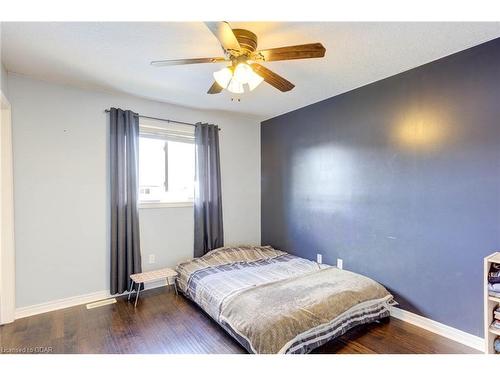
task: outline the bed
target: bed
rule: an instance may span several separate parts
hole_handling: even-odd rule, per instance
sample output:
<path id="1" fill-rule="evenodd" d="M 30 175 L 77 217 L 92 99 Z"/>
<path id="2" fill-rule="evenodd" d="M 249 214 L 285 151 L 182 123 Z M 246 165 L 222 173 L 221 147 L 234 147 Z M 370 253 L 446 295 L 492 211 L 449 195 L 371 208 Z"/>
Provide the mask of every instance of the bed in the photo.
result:
<path id="1" fill-rule="evenodd" d="M 393 297 L 383 286 L 367 277 L 355 273 L 316 263 L 267 246 L 242 246 L 219 248 L 192 260 L 177 265 L 177 284 L 180 291 L 199 306 L 245 348 L 250 353 L 268 354 L 275 353 L 306 353 L 343 334 L 355 326 L 375 321 L 389 316 Z"/>

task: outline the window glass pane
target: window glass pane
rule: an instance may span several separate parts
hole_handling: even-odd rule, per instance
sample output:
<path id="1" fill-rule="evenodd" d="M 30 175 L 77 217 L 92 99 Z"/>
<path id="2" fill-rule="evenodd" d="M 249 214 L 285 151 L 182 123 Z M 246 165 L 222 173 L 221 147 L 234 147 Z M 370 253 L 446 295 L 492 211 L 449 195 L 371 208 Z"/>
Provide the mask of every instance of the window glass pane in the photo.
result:
<path id="1" fill-rule="evenodd" d="M 194 143 L 190 143 L 171 141 L 167 141 L 163 139 L 140 137 L 139 150 L 139 186 L 140 188 L 139 197 L 141 201 L 174 202 L 188 202 L 193 200 L 194 190 L 194 170 L 195 160 Z M 165 174 L 166 170 L 165 165 L 165 142 L 167 142 L 168 172 L 168 190 L 165 189 Z"/>
<path id="2" fill-rule="evenodd" d="M 165 141 L 160 139 L 155 139 L 143 137 L 140 137 L 139 144 L 139 199 L 145 201 L 160 201 L 165 191 L 164 187 L 165 177 L 165 158 L 164 149 Z"/>
<path id="3" fill-rule="evenodd" d="M 194 157 L 194 144 L 192 143 L 177 142 L 169 141 L 168 146 L 168 199 L 172 201 L 192 201 L 194 192 L 194 166 L 195 162 Z"/>

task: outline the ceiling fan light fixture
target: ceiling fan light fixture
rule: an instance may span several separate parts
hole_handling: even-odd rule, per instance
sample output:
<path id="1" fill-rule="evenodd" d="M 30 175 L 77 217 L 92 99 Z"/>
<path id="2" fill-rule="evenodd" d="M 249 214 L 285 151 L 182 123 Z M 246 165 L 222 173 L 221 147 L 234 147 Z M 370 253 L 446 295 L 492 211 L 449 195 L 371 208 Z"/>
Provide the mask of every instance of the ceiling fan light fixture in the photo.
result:
<path id="1" fill-rule="evenodd" d="M 239 63 L 236 67 L 234 71 L 234 78 L 242 84 L 247 84 L 253 71 L 249 65 L 245 63 Z"/>
<path id="2" fill-rule="evenodd" d="M 244 93 L 244 91 L 243 84 L 237 80 L 233 78 L 234 79 L 231 79 L 227 87 L 227 90 L 233 93 L 240 94 Z"/>
<path id="3" fill-rule="evenodd" d="M 233 73 L 231 69 L 228 67 L 226 67 L 222 69 L 213 73 L 213 76 L 218 85 L 222 87 L 223 88 L 227 88 L 231 81 L 233 77 Z"/>
<path id="4" fill-rule="evenodd" d="M 264 81 L 264 80 L 261 76 L 257 74 L 252 70 L 252 73 L 249 78 L 248 83 L 247 81 L 250 91 L 252 91 Z"/>
<path id="5" fill-rule="evenodd" d="M 262 50 L 257 50 L 257 36 L 251 31 L 244 29 L 234 29 L 225 21 L 220 22 L 204 22 L 208 28 L 217 39 L 224 52 L 224 56 L 167 60 L 152 60 L 151 65 L 160 67 L 164 66 L 228 62 L 232 64 L 213 74 L 215 80 L 208 90 L 206 94 L 219 94 L 225 89 L 235 93 L 241 93 L 245 91 L 252 91 L 264 81 L 283 93 L 292 90 L 295 85 L 259 63 L 263 62 L 280 61 L 302 59 L 321 58 L 325 56 L 326 49 L 320 42 L 287 46 Z"/>
<path id="6" fill-rule="evenodd" d="M 256 88 L 259 84 L 263 82 L 264 79 L 253 71 L 253 69 L 246 63 L 239 63 L 234 70 L 233 79 L 239 82 L 243 85 L 248 84 L 250 91 Z"/>

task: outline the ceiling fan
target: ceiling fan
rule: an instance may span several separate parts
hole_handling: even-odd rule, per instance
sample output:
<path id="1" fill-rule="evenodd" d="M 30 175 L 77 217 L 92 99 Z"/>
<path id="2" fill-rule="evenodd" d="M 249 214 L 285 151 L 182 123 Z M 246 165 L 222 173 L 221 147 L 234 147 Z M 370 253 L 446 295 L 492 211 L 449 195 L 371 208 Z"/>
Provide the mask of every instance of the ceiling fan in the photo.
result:
<path id="1" fill-rule="evenodd" d="M 315 43 L 282 47 L 264 50 L 257 50 L 257 37 L 253 32 L 243 29 L 232 29 L 227 22 L 204 22 L 219 41 L 224 52 L 224 57 L 181 59 L 152 61 L 151 65 L 158 67 L 202 63 L 217 63 L 230 62 L 229 66 L 213 73 L 215 81 L 206 93 L 211 94 L 218 94 L 224 89 L 237 94 L 243 93 L 247 84 L 250 91 L 254 89 L 264 81 L 282 92 L 291 91 L 296 86 L 284 78 L 263 66 L 259 62 L 265 62 L 324 57 L 326 51 L 321 43 Z"/>

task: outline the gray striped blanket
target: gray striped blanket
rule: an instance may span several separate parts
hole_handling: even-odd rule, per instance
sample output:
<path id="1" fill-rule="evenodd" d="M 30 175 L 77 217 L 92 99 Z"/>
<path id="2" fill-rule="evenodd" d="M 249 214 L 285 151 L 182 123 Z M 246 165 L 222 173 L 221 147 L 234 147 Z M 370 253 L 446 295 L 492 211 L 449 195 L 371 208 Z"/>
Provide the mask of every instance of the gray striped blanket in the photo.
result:
<path id="1" fill-rule="evenodd" d="M 190 261 L 177 265 L 179 289 L 202 308 L 245 347 L 251 353 L 306 353 L 329 340 L 340 335 L 353 326 L 375 320 L 389 315 L 388 301 L 393 298 L 381 285 L 365 277 L 331 267 L 321 270 L 317 263 L 276 250 L 269 246 L 243 246 L 234 248 L 220 248 Z"/>

